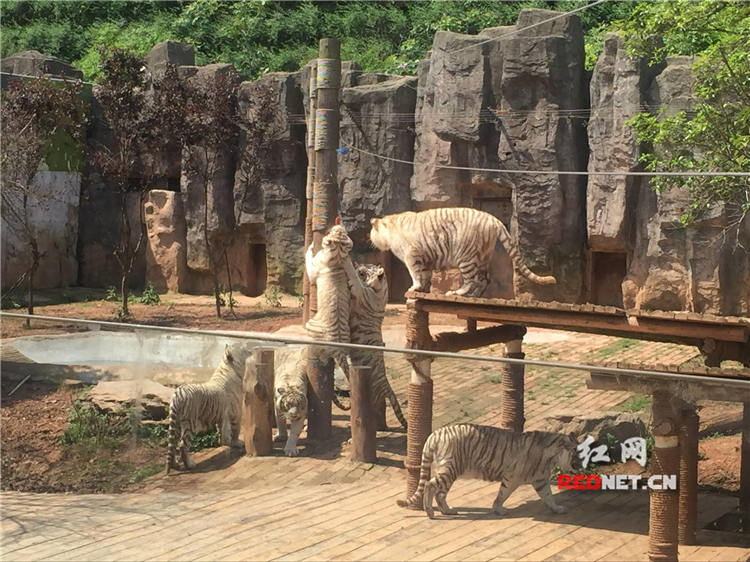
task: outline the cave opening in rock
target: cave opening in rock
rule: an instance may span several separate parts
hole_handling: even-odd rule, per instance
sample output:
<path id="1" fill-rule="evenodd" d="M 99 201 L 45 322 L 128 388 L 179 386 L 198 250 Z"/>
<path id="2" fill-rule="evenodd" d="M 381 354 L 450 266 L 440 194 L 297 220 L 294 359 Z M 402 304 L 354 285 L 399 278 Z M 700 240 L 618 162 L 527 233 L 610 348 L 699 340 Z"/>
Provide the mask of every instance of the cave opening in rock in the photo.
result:
<path id="1" fill-rule="evenodd" d="M 592 304 L 623 307 L 622 283 L 627 272 L 627 254 L 618 252 L 591 252 L 590 300 Z"/>
<path id="2" fill-rule="evenodd" d="M 249 249 L 250 255 L 250 266 L 247 279 L 247 292 L 248 296 L 259 296 L 263 294 L 266 288 L 267 269 L 266 256 L 266 244 L 251 244 Z"/>

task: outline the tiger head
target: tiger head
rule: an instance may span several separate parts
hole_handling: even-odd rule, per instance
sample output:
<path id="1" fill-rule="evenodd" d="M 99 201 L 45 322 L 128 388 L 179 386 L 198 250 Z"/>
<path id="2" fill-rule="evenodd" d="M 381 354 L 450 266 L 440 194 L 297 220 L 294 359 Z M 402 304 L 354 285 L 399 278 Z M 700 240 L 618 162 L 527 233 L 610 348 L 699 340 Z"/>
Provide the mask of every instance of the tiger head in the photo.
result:
<path id="1" fill-rule="evenodd" d="M 278 411 L 283 414 L 290 423 L 305 418 L 307 414 L 308 403 L 306 395 L 294 389 L 288 389 L 284 387 L 278 387 L 276 390 L 276 403 Z"/>
<path id="2" fill-rule="evenodd" d="M 323 238 L 321 244 L 322 250 L 337 254 L 347 257 L 353 246 L 353 242 L 342 225 L 334 225 Z"/>
<path id="3" fill-rule="evenodd" d="M 227 344 L 225 348 L 222 360 L 222 365 L 228 367 L 231 372 L 241 380 L 242 380 L 245 372 L 246 364 L 252 357 L 252 349 L 248 346 L 246 342 L 239 342 L 237 343 Z"/>
<path id="4" fill-rule="evenodd" d="M 361 264 L 356 267 L 357 273 L 363 284 L 371 289 L 377 294 L 388 291 L 387 279 L 385 274 L 385 270 L 382 266 L 373 264 Z"/>
<path id="5" fill-rule="evenodd" d="M 388 216 L 381 218 L 375 217 L 371 219 L 370 241 L 374 247 L 381 251 L 387 251 L 391 249 L 389 232 L 390 222 L 389 218 Z"/>
<path id="6" fill-rule="evenodd" d="M 571 433 L 569 434 L 559 434 L 559 436 L 555 443 L 559 451 L 558 461 L 557 462 L 558 466 L 564 470 L 578 470 L 582 468 L 581 460 L 578 455 L 578 441 L 575 433 Z"/>

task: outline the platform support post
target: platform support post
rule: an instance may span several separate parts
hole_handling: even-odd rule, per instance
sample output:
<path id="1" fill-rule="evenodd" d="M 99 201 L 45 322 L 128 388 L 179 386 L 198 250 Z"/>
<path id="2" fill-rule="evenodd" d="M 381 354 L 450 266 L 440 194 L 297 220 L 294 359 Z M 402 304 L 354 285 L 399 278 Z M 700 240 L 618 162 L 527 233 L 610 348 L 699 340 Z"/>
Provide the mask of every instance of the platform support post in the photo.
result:
<path id="1" fill-rule="evenodd" d="M 524 380 L 525 366 L 521 364 L 514 364 L 504 363 L 501 368 L 502 374 L 501 426 L 505 429 L 509 429 L 515 432 L 523 432 L 525 419 L 524 414 Z M 522 339 L 507 341 L 505 357 L 517 359 L 522 359 L 526 356 L 522 351 Z"/>
<path id="2" fill-rule="evenodd" d="M 750 401 L 743 403 L 743 412 L 742 431 L 740 481 L 739 502 L 739 507 L 740 511 L 746 514 L 743 520 L 745 526 L 743 530 L 750 531 Z"/>
<path id="3" fill-rule="evenodd" d="M 652 409 L 654 444 L 652 465 L 654 474 L 677 476 L 680 470 L 680 446 L 679 441 L 680 413 L 674 406 L 675 399 L 669 392 L 658 390 L 653 393 Z M 678 540 L 679 494 L 678 490 L 659 490 L 651 489 L 650 495 L 649 548 L 648 553 L 650 561 L 678 561 Z"/>
<path id="4" fill-rule="evenodd" d="M 679 528 L 678 532 L 679 544 L 684 545 L 694 545 L 696 540 L 697 504 L 698 450 L 698 439 L 699 417 L 694 405 L 686 404 L 681 413 L 682 417 L 679 432 L 680 452 L 679 489 Z"/>
<path id="5" fill-rule="evenodd" d="M 412 356 L 408 358 L 412 366 L 410 383 L 408 388 L 407 437 L 407 455 L 405 463 L 407 471 L 407 498 L 411 497 L 416 489 L 419 479 L 423 446 L 432 429 L 433 385 L 431 377 L 431 368 L 432 358 L 421 356 Z M 432 340 L 429 330 L 429 316 L 427 312 L 417 309 L 415 301 L 410 298 L 407 302 L 406 347 L 410 349 L 427 349 L 431 348 Z"/>

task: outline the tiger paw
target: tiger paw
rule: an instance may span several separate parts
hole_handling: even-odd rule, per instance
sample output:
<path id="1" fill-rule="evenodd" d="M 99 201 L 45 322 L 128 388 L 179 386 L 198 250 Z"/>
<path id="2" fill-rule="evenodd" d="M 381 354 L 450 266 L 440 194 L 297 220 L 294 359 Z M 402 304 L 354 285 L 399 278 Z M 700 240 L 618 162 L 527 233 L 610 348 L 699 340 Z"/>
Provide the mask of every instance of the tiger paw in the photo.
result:
<path id="1" fill-rule="evenodd" d="M 284 450 L 286 456 L 291 457 L 295 457 L 299 455 L 299 452 L 296 446 L 292 447 L 285 447 Z"/>
<path id="2" fill-rule="evenodd" d="M 233 448 L 240 449 L 244 449 L 245 445 L 243 441 L 239 439 L 233 439 L 231 443 L 231 447 Z"/>
<path id="3" fill-rule="evenodd" d="M 188 459 L 185 464 L 185 468 L 188 470 L 192 470 L 193 469 L 197 466 L 196 462 L 191 459 Z"/>
<path id="4" fill-rule="evenodd" d="M 458 512 L 455 508 L 449 507 L 441 512 L 445 515 L 456 515 L 459 513 Z"/>
<path id="5" fill-rule="evenodd" d="M 553 505 L 555 506 L 550 506 L 553 512 L 557 514 L 562 514 L 567 512 L 568 511 L 566 507 L 559 505 Z"/>
<path id="6" fill-rule="evenodd" d="M 507 509 L 501 506 L 493 506 L 492 511 L 496 514 L 500 516 L 506 515 L 509 511 Z"/>

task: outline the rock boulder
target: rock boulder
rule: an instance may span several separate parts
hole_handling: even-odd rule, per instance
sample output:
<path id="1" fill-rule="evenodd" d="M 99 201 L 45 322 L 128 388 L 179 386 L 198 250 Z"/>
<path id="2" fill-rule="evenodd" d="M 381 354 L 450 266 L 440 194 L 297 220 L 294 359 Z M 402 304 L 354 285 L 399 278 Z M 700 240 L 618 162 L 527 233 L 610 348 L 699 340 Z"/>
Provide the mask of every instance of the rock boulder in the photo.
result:
<path id="1" fill-rule="evenodd" d="M 86 399 L 103 411 L 110 413 L 120 413 L 134 407 L 143 409 L 143 419 L 152 420 L 161 420 L 167 418 L 168 414 L 169 402 L 174 391 L 173 389 L 147 379 L 140 380 L 108 381 L 100 382 L 86 394 Z"/>

